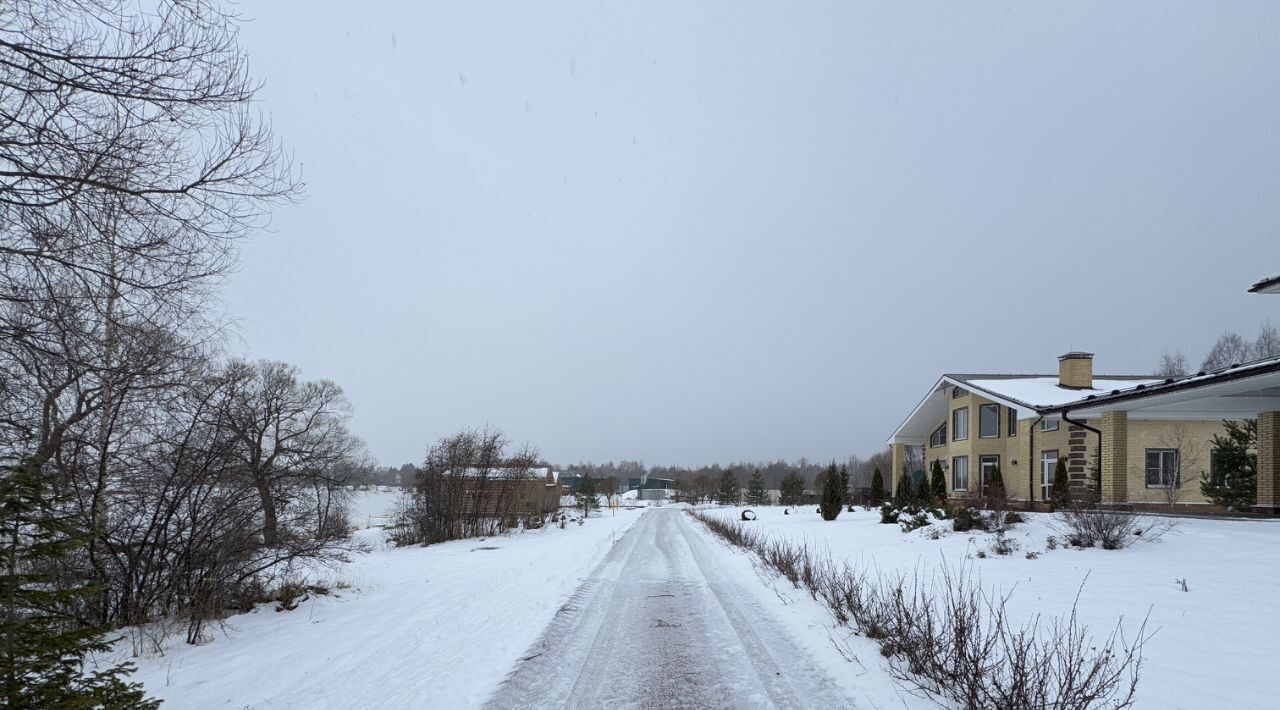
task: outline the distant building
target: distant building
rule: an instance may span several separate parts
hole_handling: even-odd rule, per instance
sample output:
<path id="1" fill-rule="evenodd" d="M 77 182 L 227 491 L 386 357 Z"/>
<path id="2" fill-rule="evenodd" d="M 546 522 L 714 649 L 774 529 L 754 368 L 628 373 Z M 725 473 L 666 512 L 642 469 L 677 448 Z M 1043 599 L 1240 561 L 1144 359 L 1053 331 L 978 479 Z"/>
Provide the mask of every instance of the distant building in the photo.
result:
<path id="1" fill-rule="evenodd" d="M 638 500 L 667 500 L 674 497 L 676 483 L 674 479 L 668 479 L 645 476 L 640 478 L 629 478 L 627 484 L 627 491 L 636 491 Z"/>

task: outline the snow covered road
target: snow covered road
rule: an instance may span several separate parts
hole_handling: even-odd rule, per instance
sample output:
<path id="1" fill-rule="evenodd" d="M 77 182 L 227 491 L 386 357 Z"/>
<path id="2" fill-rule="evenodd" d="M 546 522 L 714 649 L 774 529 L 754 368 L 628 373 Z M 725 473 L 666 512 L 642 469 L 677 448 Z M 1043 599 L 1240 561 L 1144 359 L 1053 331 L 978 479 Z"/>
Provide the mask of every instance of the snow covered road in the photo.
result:
<path id="1" fill-rule="evenodd" d="M 718 558 L 723 555 L 681 510 L 666 508 L 647 511 L 587 579 L 487 704 L 491 708 L 801 708 L 854 706 L 775 618 L 744 585 L 760 585 L 759 580 L 731 575 Z"/>

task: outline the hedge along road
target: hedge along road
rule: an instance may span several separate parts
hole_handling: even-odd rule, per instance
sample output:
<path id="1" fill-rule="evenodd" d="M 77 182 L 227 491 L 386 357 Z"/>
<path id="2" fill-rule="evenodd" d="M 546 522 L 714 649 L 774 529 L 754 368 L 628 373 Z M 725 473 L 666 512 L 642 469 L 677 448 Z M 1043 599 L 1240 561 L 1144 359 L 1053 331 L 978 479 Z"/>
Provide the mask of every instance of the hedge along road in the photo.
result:
<path id="1" fill-rule="evenodd" d="M 742 585 L 759 583 L 754 579 L 737 580 L 717 563 L 717 552 L 686 514 L 678 510 L 657 508 L 644 513 L 581 586 L 488 702 L 487 708 L 842 708 L 855 706 L 816 665 Z"/>

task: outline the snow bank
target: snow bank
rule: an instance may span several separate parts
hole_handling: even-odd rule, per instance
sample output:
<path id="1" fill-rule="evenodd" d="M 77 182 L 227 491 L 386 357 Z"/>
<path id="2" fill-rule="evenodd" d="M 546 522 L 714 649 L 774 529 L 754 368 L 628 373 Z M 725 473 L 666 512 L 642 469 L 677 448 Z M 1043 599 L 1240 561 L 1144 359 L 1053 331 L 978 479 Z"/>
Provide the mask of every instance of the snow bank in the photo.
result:
<path id="1" fill-rule="evenodd" d="M 164 657 L 134 659 L 140 669 L 134 677 L 169 708 L 231 707 L 244 709 L 451 708 L 474 707 L 484 702 L 576 588 L 640 514 L 637 510 L 592 517 L 585 526 L 550 527 L 501 537 L 458 541 L 422 548 L 384 548 L 358 557 L 336 573 L 350 588 L 336 589 L 333 596 L 312 598 L 291 612 L 276 612 L 270 604 L 228 620 L 225 635 L 203 646 L 188 646 L 175 639 Z M 380 505 L 367 496 L 368 507 Z"/>
<path id="2" fill-rule="evenodd" d="M 1136 708 L 1273 708 L 1280 693 L 1280 676 L 1274 672 L 1280 656 L 1280 615 L 1275 606 L 1280 587 L 1280 520 L 1179 519 L 1177 530 L 1151 543 L 1139 542 L 1124 550 L 1047 548 L 1046 538 L 1057 533 L 1048 514 L 1031 514 L 1027 523 L 1015 526 L 1009 535 L 1021 548 L 1008 557 L 990 555 L 991 533 L 952 533 L 947 526 L 933 525 L 905 535 L 894 525 L 880 525 L 878 511 L 843 512 L 836 521 L 825 522 L 810 508 L 800 508 L 785 516 L 781 507 L 760 507 L 758 520 L 746 524 L 796 542 L 808 541 L 836 557 L 886 572 L 927 572 L 943 563 L 969 565 L 985 587 L 1012 593 L 1007 607 L 1016 622 L 1066 613 L 1080 589 L 1079 618 L 1096 634 L 1106 634 L 1122 616 L 1131 632 L 1150 611 L 1149 631 L 1156 631 L 1146 646 Z M 804 630 L 815 644 L 832 644 L 826 628 L 809 617 Z M 736 520 L 741 508 L 728 508 L 704 512 Z M 934 528 L 946 531 L 939 540 L 928 539 Z M 870 666 L 874 660 L 863 656 L 861 662 Z"/>

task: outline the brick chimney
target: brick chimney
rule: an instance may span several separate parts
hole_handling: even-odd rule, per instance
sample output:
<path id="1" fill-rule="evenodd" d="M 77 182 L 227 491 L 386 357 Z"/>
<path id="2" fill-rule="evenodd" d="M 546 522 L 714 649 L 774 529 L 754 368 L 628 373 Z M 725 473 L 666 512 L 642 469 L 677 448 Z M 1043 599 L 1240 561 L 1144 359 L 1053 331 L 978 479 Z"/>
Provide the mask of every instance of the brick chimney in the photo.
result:
<path id="1" fill-rule="evenodd" d="M 1059 386 L 1075 389 L 1092 389 L 1092 353 L 1072 351 L 1059 356 Z"/>

